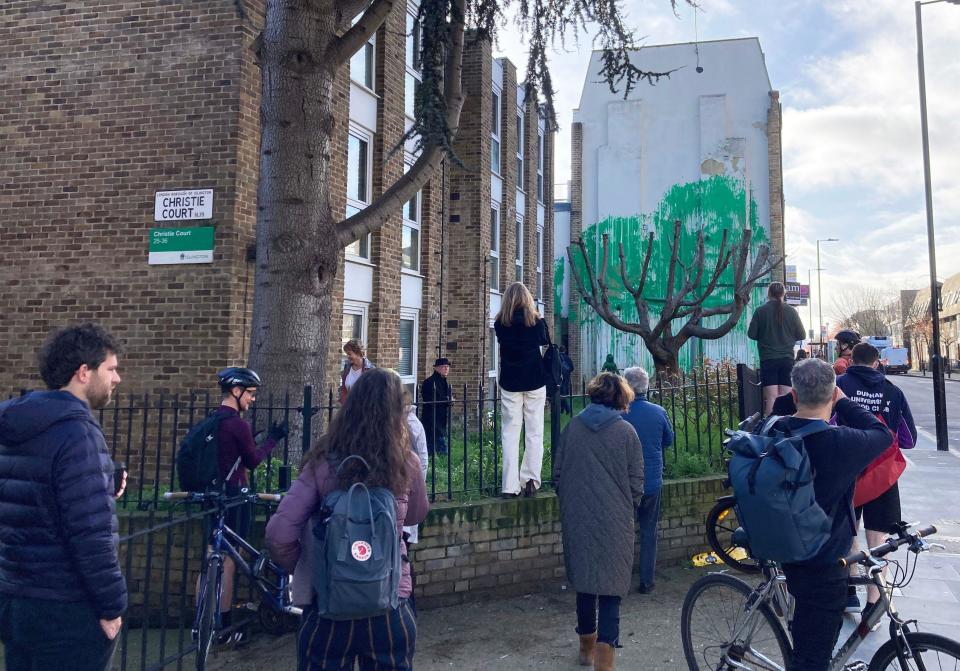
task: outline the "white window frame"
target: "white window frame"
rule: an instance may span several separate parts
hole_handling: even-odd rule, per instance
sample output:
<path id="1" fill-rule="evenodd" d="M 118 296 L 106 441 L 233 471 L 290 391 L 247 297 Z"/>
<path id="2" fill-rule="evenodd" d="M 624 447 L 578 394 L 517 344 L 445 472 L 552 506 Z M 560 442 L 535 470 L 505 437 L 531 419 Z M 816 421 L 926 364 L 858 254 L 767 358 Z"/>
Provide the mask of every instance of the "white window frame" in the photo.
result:
<path id="1" fill-rule="evenodd" d="M 501 246 L 500 242 L 502 225 L 502 220 L 500 208 L 500 203 L 495 202 L 491 202 L 490 212 L 491 212 L 490 224 L 490 251 L 489 255 L 491 260 L 490 266 L 489 285 L 490 291 L 496 293 L 501 293 L 501 279 L 500 256 Z M 493 225 L 494 213 L 496 213 L 496 231 Z M 496 287 L 494 281 L 494 267 L 496 270 Z"/>
<path id="2" fill-rule="evenodd" d="M 516 187 L 518 191 L 525 193 L 525 159 L 524 150 L 525 146 L 524 139 L 525 120 L 522 110 L 518 107 L 517 114 L 517 148 L 516 152 L 517 166 Z"/>
<path id="3" fill-rule="evenodd" d="M 405 38 L 404 55 L 405 69 L 404 92 L 405 99 L 404 104 L 404 110 L 406 118 L 413 122 L 414 100 L 407 100 L 406 77 L 412 77 L 415 82 L 413 91 L 415 92 L 417 88 L 422 82 L 422 63 L 419 69 L 416 67 L 416 63 L 412 64 L 407 62 L 407 47 L 409 42 L 413 37 L 413 33 L 406 33 L 406 22 L 405 25 Z M 413 19 L 413 28 L 422 31 L 422 28 L 417 20 L 417 16 L 418 10 L 417 6 L 408 4 L 405 19 Z M 415 61 L 419 59 L 419 54 L 415 54 Z M 422 33 L 419 40 L 422 47 Z"/>
<path id="4" fill-rule="evenodd" d="M 414 267 L 409 267 L 403 264 L 402 251 L 403 237 L 402 239 L 403 231 L 401 231 L 401 267 L 403 272 L 421 275 L 422 221 L 422 201 L 423 191 L 421 190 L 416 193 L 416 221 L 412 220 L 407 217 L 409 202 L 404 203 L 402 210 L 402 227 L 417 231 L 417 243 L 415 263 Z M 411 168 L 415 158 L 411 155 L 407 154 L 405 158 L 404 171 L 406 172 Z"/>
<path id="5" fill-rule="evenodd" d="M 362 201 L 354 197 L 348 187 L 347 191 L 346 203 L 347 209 L 351 207 L 361 211 L 368 206 L 372 200 L 373 164 L 373 133 L 351 122 L 349 126 L 348 135 L 366 143 L 366 171 L 365 180 L 367 201 Z M 364 260 L 370 262 L 370 251 L 371 235 L 367 234 L 365 242 L 367 254 L 365 255 L 354 252 L 348 247 L 345 253 L 347 257 Z M 347 170 L 349 175 L 349 136 L 348 139 L 348 160 Z M 359 244 L 358 250 L 363 248 L 363 244 Z M 344 216 L 349 216 L 346 211 Z"/>
<path id="6" fill-rule="evenodd" d="M 523 269 L 524 265 L 523 261 L 524 247 L 524 217 L 518 213 L 515 222 L 515 235 L 517 248 L 515 252 L 516 281 L 523 282 Z"/>
<path id="7" fill-rule="evenodd" d="M 545 139 L 543 130 L 538 129 L 538 147 L 537 170 L 537 200 L 540 204 L 544 202 L 545 185 L 544 182 L 544 171 Z"/>
<path id="8" fill-rule="evenodd" d="M 537 225 L 536 252 L 536 300 L 542 303 L 544 299 L 543 286 L 543 282 L 544 274 L 543 270 L 544 244 L 544 227 Z"/>
<path id="9" fill-rule="evenodd" d="M 502 133 L 502 90 L 496 87 L 492 87 L 492 95 L 496 100 L 496 104 L 492 105 L 493 117 L 491 120 L 491 172 L 499 176 L 502 174 Z M 496 162 L 493 161 L 496 156 Z"/>
<path id="10" fill-rule="evenodd" d="M 368 320 L 368 304 L 356 301 L 345 299 L 343 302 L 342 311 L 343 315 L 359 315 L 361 318 L 361 332 L 360 341 L 365 347 L 367 344 Z M 342 351 L 341 345 L 341 366 L 345 365 L 346 358 Z M 343 335 L 341 326 L 341 341 Z"/>
<path id="11" fill-rule="evenodd" d="M 402 320 L 408 320 L 413 322 L 413 327 L 411 347 L 411 373 L 407 375 L 400 374 L 401 380 L 404 384 L 417 384 L 419 345 L 419 310 L 408 308 L 400 308 L 398 319 L 398 368 L 399 366 L 399 322 Z"/>
<path id="12" fill-rule="evenodd" d="M 351 57 L 349 63 L 349 72 L 351 81 L 362 88 L 375 94 L 376 74 L 376 33 L 355 53 Z M 370 59 L 367 67 L 364 68 L 364 74 L 369 70 L 370 76 L 370 81 L 369 86 L 366 82 L 357 80 L 353 75 L 354 63 L 354 59 L 362 55 L 366 58 L 367 48 L 370 47 Z M 360 14 L 354 21 L 359 20 Z"/>

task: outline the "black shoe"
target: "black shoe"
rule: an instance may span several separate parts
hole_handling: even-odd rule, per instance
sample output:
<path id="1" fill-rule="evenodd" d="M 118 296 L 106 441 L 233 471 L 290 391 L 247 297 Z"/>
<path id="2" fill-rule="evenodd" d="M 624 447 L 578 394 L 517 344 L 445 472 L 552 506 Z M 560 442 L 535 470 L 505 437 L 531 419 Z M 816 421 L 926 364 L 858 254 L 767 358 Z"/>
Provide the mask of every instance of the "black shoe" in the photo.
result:
<path id="1" fill-rule="evenodd" d="M 655 584 L 653 583 L 648 584 L 640 583 L 638 587 L 637 592 L 641 594 L 649 594 L 654 591 Z"/>
<path id="2" fill-rule="evenodd" d="M 505 499 L 512 499 L 517 498 L 521 495 L 517 493 L 503 492 L 500 494 L 500 498 Z"/>
<path id="3" fill-rule="evenodd" d="M 532 480 L 528 480 L 523 490 L 523 496 L 527 498 L 532 498 L 536 496 L 537 490 L 535 484 Z"/>
<path id="4" fill-rule="evenodd" d="M 238 629 L 216 637 L 215 641 L 218 646 L 232 645 L 237 646 L 244 644 L 247 640 L 247 636 L 244 629 Z"/>

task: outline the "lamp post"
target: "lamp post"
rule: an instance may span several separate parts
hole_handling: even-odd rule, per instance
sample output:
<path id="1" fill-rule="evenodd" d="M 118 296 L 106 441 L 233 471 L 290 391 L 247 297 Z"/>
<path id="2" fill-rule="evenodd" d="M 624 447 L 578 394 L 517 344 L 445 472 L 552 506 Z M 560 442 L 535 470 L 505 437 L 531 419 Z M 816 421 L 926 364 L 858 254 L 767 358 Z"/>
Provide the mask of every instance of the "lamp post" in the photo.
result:
<path id="1" fill-rule="evenodd" d="M 940 322 L 939 318 L 940 294 L 937 279 L 930 161 L 922 29 L 922 6 L 946 1 L 960 6 L 960 0 L 917 0 L 915 4 L 920 104 L 925 196 L 931 294 L 930 305 L 932 324 L 931 350 L 929 360 L 933 383 L 934 409 L 936 428 L 937 449 L 946 452 L 949 448 L 948 440 L 944 374 L 940 340 Z"/>
<path id="2" fill-rule="evenodd" d="M 811 344 L 811 357 L 812 355 L 813 330 L 812 309 L 812 296 L 810 293 L 810 288 L 812 285 L 812 269 L 808 269 L 808 296 L 809 326 L 809 333 Z"/>
<path id="3" fill-rule="evenodd" d="M 821 335 L 820 340 L 823 345 L 822 328 L 823 324 L 822 315 L 821 271 L 820 252 L 820 242 L 834 242 L 840 240 L 836 238 L 828 238 L 826 239 L 817 239 L 816 243 L 817 251 L 817 268 L 816 268 L 818 275 L 818 316 L 819 322 L 818 327 L 818 331 Z"/>

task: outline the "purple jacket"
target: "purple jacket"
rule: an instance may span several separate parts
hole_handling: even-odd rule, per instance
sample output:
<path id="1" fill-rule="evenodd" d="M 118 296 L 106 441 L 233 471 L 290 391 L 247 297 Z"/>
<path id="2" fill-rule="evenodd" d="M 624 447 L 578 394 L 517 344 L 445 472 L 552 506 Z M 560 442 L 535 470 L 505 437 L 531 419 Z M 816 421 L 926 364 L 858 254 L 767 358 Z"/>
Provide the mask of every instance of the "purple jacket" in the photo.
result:
<path id="1" fill-rule="evenodd" d="M 296 605 L 307 606 L 313 601 L 313 590 L 311 582 L 313 554 L 312 517 L 326 495 L 337 488 L 335 473 L 326 461 L 319 464 L 311 460 L 304 468 L 285 496 L 267 525 L 266 542 L 272 558 L 282 569 L 293 573 L 293 600 Z M 419 458 L 410 451 L 407 461 L 409 489 L 404 495 L 397 497 L 397 531 L 403 556 L 407 557 L 407 548 L 401 535 L 403 525 L 416 525 L 423 521 L 429 508 Z M 402 574 L 398 592 L 399 598 L 408 598 L 412 591 L 409 562 L 402 560 Z"/>

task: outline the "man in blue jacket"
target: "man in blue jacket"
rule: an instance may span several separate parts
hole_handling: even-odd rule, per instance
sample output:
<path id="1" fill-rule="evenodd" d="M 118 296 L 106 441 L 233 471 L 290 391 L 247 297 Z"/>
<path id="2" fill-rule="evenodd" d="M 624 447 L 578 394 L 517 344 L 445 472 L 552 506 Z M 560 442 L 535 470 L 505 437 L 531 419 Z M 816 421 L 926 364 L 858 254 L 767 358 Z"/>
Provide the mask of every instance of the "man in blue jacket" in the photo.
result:
<path id="1" fill-rule="evenodd" d="M 127 605 L 127 588 L 118 561 L 118 524 L 115 511 L 114 467 L 100 426 L 91 411 L 106 407 L 120 378 L 117 372 L 120 344 L 104 329 L 92 323 L 61 329 L 49 337 L 39 353 L 40 374 L 50 391 L 36 392 L 0 404 L 0 638 L 4 644 L 7 669 L 69 669 L 73 671 L 101 671 L 108 665 Z"/>
<path id="2" fill-rule="evenodd" d="M 644 460 L 644 493 L 637 511 L 637 521 L 641 546 L 639 564 L 640 581 L 638 592 L 645 594 L 654 589 L 654 573 L 656 558 L 656 546 L 665 449 L 673 444 L 674 434 L 672 426 L 664 408 L 648 401 L 646 397 L 649 386 L 649 374 L 641 367 L 631 367 L 624 370 L 624 375 L 634 392 L 635 397 L 624 417 L 634 428 L 641 442 Z"/>

